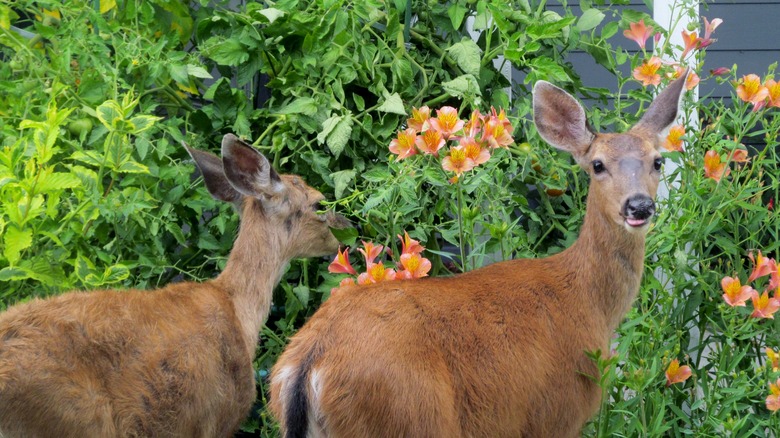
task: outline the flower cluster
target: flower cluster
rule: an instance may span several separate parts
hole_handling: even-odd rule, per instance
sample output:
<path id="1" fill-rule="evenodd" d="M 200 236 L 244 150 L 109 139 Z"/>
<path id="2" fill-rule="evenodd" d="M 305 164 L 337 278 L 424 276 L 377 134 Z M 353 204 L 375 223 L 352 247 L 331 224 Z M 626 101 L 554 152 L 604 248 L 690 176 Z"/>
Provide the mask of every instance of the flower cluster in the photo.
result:
<path id="1" fill-rule="evenodd" d="M 775 260 L 764 256 L 760 250 L 755 258 L 752 251 L 749 255 L 750 260 L 755 265 L 746 283 L 750 283 L 762 277 L 771 276 L 767 287 L 761 295 L 752 287 L 748 285 L 742 285 L 739 279 L 726 276 L 720 281 L 723 292 L 723 299 L 729 306 L 734 307 L 744 306 L 748 299 L 752 300 L 754 310 L 750 316 L 756 318 L 767 318 L 774 319 L 773 314 L 780 309 L 780 299 L 777 295 L 780 291 L 780 268 Z M 773 297 L 769 296 L 769 292 L 773 292 Z"/>
<path id="2" fill-rule="evenodd" d="M 407 280 L 426 277 L 431 268 L 431 262 L 421 254 L 425 249 L 418 241 L 409 237 L 405 231 L 403 236 L 398 236 L 402 244 L 402 249 L 399 260 L 396 264 L 395 269 L 386 267 L 383 262 L 377 260 L 385 248 L 381 245 L 363 241 L 363 248 L 358 249 L 365 259 L 366 270 L 359 275 L 349 260 L 349 247 L 337 253 L 335 258 L 328 268 L 329 272 L 347 274 L 358 278 L 348 277 L 343 279 L 339 286 L 358 284 L 363 285 L 395 280 Z"/>
<path id="3" fill-rule="evenodd" d="M 671 79 L 677 78 L 684 70 L 683 65 L 687 56 L 712 44 L 716 40 L 712 38 L 712 33 L 724 20 L 716 18 L 710 22 L 704 16 L 704 37 L 699 37 L 697 32 L 682 31 L 684 47 L 680 62 L 667 62 L 656 56 L 652 56 L 634 69 L 632 76 L 646 86 L 652 85 L 659 86 L 662 77 L 661 72 L 665 71 L 664 75 Z M 645 25 L 644 20 L 638 22 L 630 24 L 630 29 L 624 31 L 624 36 L 636 42 L 644 52 L 647 39 L 653 34 L 656 45 L 660 40 L 661 33 L 653 32 L 653 28 Z M 686 81 L 686 89 L 691 90 L 699 83 L 700 79 L 696 72 L 691 72 Z M 726 73 L 718 68 L 717 74 L 713 71 L 713 75 L 720 75 Z"/>
<path id="4" fill-rule="evenodd" d="M 736 92 L 739 99 L 745 102 L 753 104 L 753 111 L 757 111 L 765 107 L 776 107 L 780 108 L 780 83 L 771 78 L 766 78 L 762 85 L 761 78 L 757 75 L 753 74 L 743 75 L 741 80 L 736 85 Z"/>
<path id="5" fill-rule="evenodd" d="M 476 109 L 467 120 L 460 120 L 456 108 L 446 106 L 436 110 L 436 117 L 431 117 L 430 107 L 424 106 L 420 108 L 413 108 L 412 115 L 407 121 L 407 128 L 398 132 L 397 136 L 390 143 L 389 150 L 401 160 L 420 153 L 438 157 L 448 142 L 454 142 L 441 162 L 443 170 L 455 173 L 455 178 L 481 164 L 485 163 L 490 157 L 490 148 L 506 147 L 514 142 L 511 135 L 513 128 L 504 111 L 497 112 L 493 107 L 490 115 L 483 115 Z"/>

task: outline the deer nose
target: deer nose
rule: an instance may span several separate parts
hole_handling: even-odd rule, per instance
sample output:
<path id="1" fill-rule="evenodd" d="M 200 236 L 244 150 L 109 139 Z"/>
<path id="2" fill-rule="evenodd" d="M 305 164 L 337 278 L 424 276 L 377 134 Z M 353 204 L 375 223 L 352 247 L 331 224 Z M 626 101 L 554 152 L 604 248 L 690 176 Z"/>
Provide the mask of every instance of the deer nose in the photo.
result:
<path id="1" fill-rule="evenodd" d="M 655 212 L 655 205 L 653 199 L 646 195 L 638 194 L 630 197 L 623 206 L 623 216 L 627 218 L 644 220 L 652 216 Z"/>

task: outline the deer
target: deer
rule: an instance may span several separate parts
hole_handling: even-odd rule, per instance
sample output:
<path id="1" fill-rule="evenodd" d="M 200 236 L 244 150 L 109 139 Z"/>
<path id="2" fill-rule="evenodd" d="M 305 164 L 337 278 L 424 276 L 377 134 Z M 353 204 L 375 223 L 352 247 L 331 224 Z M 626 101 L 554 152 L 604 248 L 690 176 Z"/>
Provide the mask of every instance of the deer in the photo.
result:
<path id="1" fill-rule="evenodd" d="M 128 290 L 76 291 L 15 305 L 0 314 L 0 437 L 231 437 L 247 416 L 257 396 L 253 364 L 261 328 L 270 310 L 273 290 L 292 258 L 325 256 L 336 252 L 340 244 L 330 229 L 349 226 L 348 220 L 330 210 L 321 211 L 322 194 L 295 175 L 279 175 L 262 153 L 230 133 L 221 142 L 222 157 L 184 145 L 202 175 L 207 189 L 214 198 L 236 205 L 241 219 L 237 236 L 223 271 L 216 278 L 200 283 L 182 281 L 154 291 Z"/>
<path id="2" fill-rule="evenodd" d="M 533 88 L 533 116 L 540 138 L 558 149 L 569 152 L 590 178 L 584 220 L 578 239 L 566 250 L 545 258 L 507 260 L 453 276 L 338 288 L 295 335 L 273 368 L 270 378 L 270 408 L 286 438 L 328 437 L 575 437 L 599 407 L 601 395 L 597 366 L 588 353 L 609 351 L 611 337 L 638 294 L 644 266 L 646 235 L 651 226 L 662 165 L 660 134 L 676 119 L 687 72 L 659 93 L 636 124 L 624 133 L 593 133 L 583 108 L 573 96 L 546 81 L 537 81 Z"/>

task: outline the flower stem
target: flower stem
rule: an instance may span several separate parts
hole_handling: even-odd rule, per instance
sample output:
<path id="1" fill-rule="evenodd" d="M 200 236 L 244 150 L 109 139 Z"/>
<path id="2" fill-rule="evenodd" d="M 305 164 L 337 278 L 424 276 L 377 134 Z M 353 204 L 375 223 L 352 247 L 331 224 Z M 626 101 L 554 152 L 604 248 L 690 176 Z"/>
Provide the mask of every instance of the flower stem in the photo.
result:
<path id="1" fill-rule="evenodd" d="M 459 177 L 456 183 L 457 189 L 458 218 L 459 232 L 459 245 L 461 261 L 461 264 L 463 272 L 467 272 L 468 270 L 465 248 L 464 230 L 463 223 L 463 200 L 462 187 L 460 178 Z"/>

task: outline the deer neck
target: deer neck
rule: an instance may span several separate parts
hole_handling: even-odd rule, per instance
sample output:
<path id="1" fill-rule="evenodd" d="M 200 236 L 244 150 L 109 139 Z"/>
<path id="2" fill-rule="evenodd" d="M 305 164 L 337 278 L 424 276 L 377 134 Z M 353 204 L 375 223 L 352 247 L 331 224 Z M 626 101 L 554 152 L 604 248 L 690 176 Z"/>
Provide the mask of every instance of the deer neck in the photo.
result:
<path id="1" fill-rule="evenodd" d="M 645 251 L 645 232 L 631 232 L 597 209 L 589 196 L 583 227 L 577 241 L 563 254 L 565 261 L 575 271 L 580 284 L 586 289 L 580 292 L 580 296 L 586 297 L 604 318 L 605 323 L 611 335 L 630 308 L 638 292 L 643 271 Z"/>
<path id="2" fill-rule="evenodd" d="M 269 313 L 272 300 L 273 290 L 285 271 L 290 259 L 283 251 L 284 246 L 279 233 L 274 233 L 272 227 L 248 223 L 252 221 L 244 215 L 234 246 L 223 271 L 214 281 L 217 285 L 228 292 L 241 326 L 242 334 L 249 353 L 254 355 L 259 338 L 259 333 Z"/>

